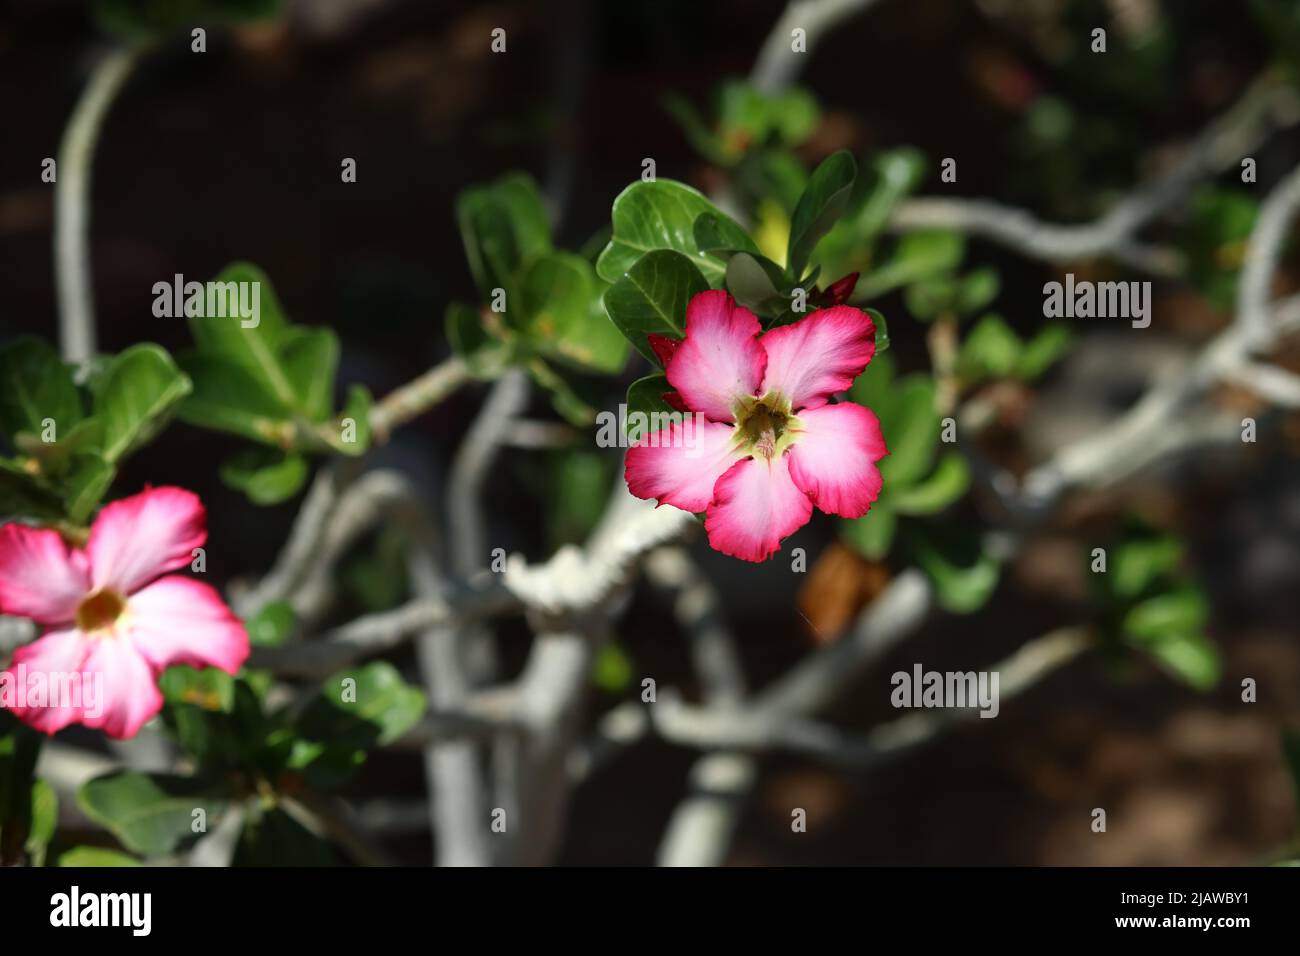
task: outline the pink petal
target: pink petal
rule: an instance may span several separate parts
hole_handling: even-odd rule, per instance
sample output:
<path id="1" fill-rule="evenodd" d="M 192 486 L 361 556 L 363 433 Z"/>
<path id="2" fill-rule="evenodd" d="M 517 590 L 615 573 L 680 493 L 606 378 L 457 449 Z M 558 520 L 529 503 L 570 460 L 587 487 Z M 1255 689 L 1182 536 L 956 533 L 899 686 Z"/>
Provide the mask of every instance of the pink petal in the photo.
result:
<path id="1" fill-rule="evenodd" d="M 733 448 L 734 428 L 690 415 L 684 420 L 645 437 L 627 451 L 625 476 L 630 492 L 638 498 L 657 500 L 694 513 L 704 511 L 712 499 L 716 481 L 738 457 L 739 453 Z"/>
<path id="2" fill-rule="evenodd" d="M 114 589 L 127 595 L 165 573 L 190 563 L 193 549 L 201 546 L 206 538 L 205 511 L 198 497 L 190 491 L 174 487 L 158 487 L 112 503 L 103 508 L 92 527 L 87 547 L 94 587 Z"/>
<path id="3" fill-rule="evenodd" d="M 100 729 L 110 737 L 121 739 L 133 737 L 145 723 L 162 709 L 163 697 L 157 686 L 155 670 L 125 635 L 92 638 L 90 651 L 83 669 L 98 677 L 101 694 L 97 714 L 84 707 L 81 721 L 85 726 Z"/>
<path id="4" fill-rule="evenodd" d="M 171 574 L 131 595 L 127 609 L 131 643 L 157 672 L 178 663 L 198 667 L 214 666 L 233 675 L 238 671 L 249 655 L 249 642 L 245 626 L 228 608 L 214 588 L 205 583 Z"/>
<path id="5" fill-rule="evenodd" d="M 698 294 L 688 303 L 686 321 L 686 338 L 676 349 L 665 371 L 667 378 L 692 410 L 701 412 L 713 421 L 728 423 L 734 420 L 733 406 L 737 399 L 755 394 L 763 376 L 766 358 L 758 339 L 762 327 L 752 313 L 736 304 L 727 292 L 716 290 Z"/>
<path id="6" fill-rule="evenodd" d="M 31 675 L 38 672 L 44 675 L 47 689 L 51 687 L 51 676 L 57 678 L 54 684 L 62 684 L 73 675 L 83 673 L 90 642 L 76 629 L 49 632 L 34 642 L 17 648 L 13 654 L 13 665 L 7 673 L 6 683 L 17 695 L 17 683 L 25 683 L 30 693 L 32 689 Z M 83 695 L 79 707 L 72 706 L 73 700 L 61 694 L 47 695 L 42 707 L 29 699 L 8 708 L 16 717 L 33 728 L 47 734 L 53 734 L 71 724 L 81 721 L 86 700 Z"/>
<path id="7" fill-rule="evenodd" d="M 821 511 L 847 518 L 856 518 L 865 515 L 881 491 L 882 479 L 875 463 L 888 453 L 876 414 L 864 407 L 850 402 L 801 411 L 797 417 L 803 428 L 789 452 L 791 478 Z"/>
<path id="8" fill-rule="evenodd" d="M 75 617 L 77 606 L 90 590 L 86 559 L 83 553 L 68 546 L 56 530 L 38 529 L 11 523 L 0 527 L 0 612 L 33 619 L 44 624 L 62 624 L 71 622 Z"/>
<path id="9" fill-rule="evenodd" d="M 769 330 L 760 341 L 768 356 L 763 392 L 779 391 L 790 400 L 795 411 L 823 406 L 831 396 L 848 388 L 870 361 L 875 351 L 875 325 L 867 314 L 850 306 L 840 305 L 816 311 L 795 323 Z"/>
<path id="10" fill-rule="evenodd" d="M 757 562 L 764 560 L 779 550 L 781 540 L 805 524 L 812 513 L 812 502 L 791 480 L 785 455 L 770 459 L 762 455 L 737 462 L 716 482 L 714 499 L 707 510 L 705 526 L 711 546 L 716 550 L 745 560 Z"/>

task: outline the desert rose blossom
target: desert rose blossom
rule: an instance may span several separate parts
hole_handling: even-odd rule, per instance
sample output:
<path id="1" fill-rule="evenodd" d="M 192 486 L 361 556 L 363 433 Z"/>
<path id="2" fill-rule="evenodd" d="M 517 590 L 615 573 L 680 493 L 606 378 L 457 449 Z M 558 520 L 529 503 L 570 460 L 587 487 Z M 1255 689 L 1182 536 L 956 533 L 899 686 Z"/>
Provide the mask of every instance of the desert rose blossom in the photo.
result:
<path id="1" fill-rule="evenodd" d="M 718 551 L 750 561 L 762 561 L 778 551 L 781 540 L 805 524 L 815 506 L 828 513 L 852 519 L 865 515 L 882 488 L 876 462 L 888 453 L 875 413 L 855 403 L 827 404 L 832 395 L 848 388 L 875 354 L 875 330 L 871 318 L 859 309 L 843 305 L 815 311 L 797 322 L 762 333 L 758 319 L 723 290 L 697 294 L 688 305 L 684 340 L 655 343 L 656 352 L 666 359 L 666 379 L 677 390 L 671 404 L 697 414 L 639 440 L 626 456 L 625 477 L 632 494 L 695 513 L 704 512 L 709 543 Z"/>
<path id="2" fill-rule="evenodd" d="M 45 627 L 41 638 L 14 651 L 13 667 L 51 675 L 89 674 L 100 677 L 103 698 L 92 710 L 85 701 L 53 700 L 46 706 L 8 707 L 20 720 L 49 735 L 75 722 L 97 728 L 114 738 L 130 738 L 161 709 L 163 699 L 157 685 L 158 674 L 171 665 L 212 666 L 234 675 L 250 654 L 246 630 L 211 586 L 188 577 L 166 574 L 187 564 L 206 538 L 205 511 L 196 494 L 176 487 L 158 487 L 109 504 L 97 515 L 84 549 L 69 546 L 57 531 L 10 523 L 0 527 L 0 613 L 30 618 Z"/>

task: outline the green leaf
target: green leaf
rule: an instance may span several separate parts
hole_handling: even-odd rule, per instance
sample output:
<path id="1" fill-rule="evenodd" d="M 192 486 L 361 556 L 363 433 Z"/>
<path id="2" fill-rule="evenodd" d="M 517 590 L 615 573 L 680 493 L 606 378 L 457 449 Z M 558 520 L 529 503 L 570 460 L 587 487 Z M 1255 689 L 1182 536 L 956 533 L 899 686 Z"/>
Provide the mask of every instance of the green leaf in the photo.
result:
<path id="1" fill-rule="evenodd" d="M 189 704 L 211 712 L 231 713 L 234 705 L 235 679 L 224 671 L 214 667 L 196 668 L 186 665 L 175 665 L 168 668 L 160 675 L 158 685 L 166 701 L 173 704 Z"/>
<path id="2" fill-rule="evenodd" d="M 733 221 L 722 216 L 712 213 L 704 213 L 695 220 L 693 227 L 693 234 L 696 246 L 700 251 L 716 257 L 727 258 L 736 252 L 747 252 L 753 255 L 759 255 L 758 247 L 747 233 Z"/>
<path id="3" fill-rule="evenodd" d="M 1003 378 L 1013 374 L 1021 358 L 1023 350 L 1022 342 L 1001 316 L 989 313 L 979 320 L 961 345 L 957 361 L 957 368 L 960 375 L 968 381 L 977 381 L 987 378 Z"/>
<path id="4" fill-rule="evenodd" d="M 561 450 L 549 456 L 546 478 L 546 499 L 548 506 L 543 512 L 547 520 L 549 539 L 553 549 L 565 544 L 577 544 L 586 540 L 599 522 L 615 477 L 617 459 L 598 450 L 576 448 Z M 616 440 L 618 436 L 612 433 L 609 438 Z"/>
<path id="5" fill-rule="evenodd" d="M 511 365 L 514 359 L 513 350 L 509 343 L 489 332 L 477 311 L 464 303 L 451 302 L 446 309 L 445 331 L 453 352 L 464 361 L 471 374 L 479 378 L 495 378 Z"/>
<path id="6" fill-rule="evenodd" d="M 274 601 L 265 605 L 245 622 L 250 641 L 255 646 L 274 647 L 284 645 L 292 635 L 297 624 L 295 612 L 287 601 Z"/>
<path id="7" fill-rule="evenodd" d="M 305 459 L 299 454 L 271 448 L 246 448 L 220 466 L 220 477 L 228 486 L 244 492 L 254 504 L 266 506 L 282 503 L 297 494 L 304 484 L 308 475 L 308 467 Z"/>
<path id="8" fill-rule="evenodd" d="M 547 355 L 580 367 L 606 373 L 615 373 L 621 370 L 627 359 L 627 343 L 620 331 L 608 318 L 601 304 L 602 285 L 587 260 L 571 253 L 555 252 L 539 256 L 524 272 L 521 289 L 526 317 L 521 329 L 522 336 L 531 347 Z"/>
<path id="9" fill-rule="evenodd" d="M 1197 634 L 1203 629 L 1208 618 L 1208 604 L 1204 595 L 1194 587 L 1185 588 L 1149 598 L 1139 603 L 1128 611 L 1122 622 L 1122 631 L 1130 639 L 1139 643 L 1162 641 L 1170 637 Z"/>
<path id="10" fill-rule="evenodd" d="M 663 394 L 674 390 L 664 375 L 657 373 L 635 380 L 628 388 L 625 399 L 627 410 L 626 434 L 629 441 L 634 441 L 644 434 L 657 430 L 656 424 L 679 419 L 683 413 L 675 409 L 664 400 Z M 672 418 L 656 418 L 657 415 L 670 415 Z M 645 416 L 644 422 L 640 416 Z"/>
<path id="11" fill-rule="evenodd" d="M 998 271 L 988 267 L 972 271 L 959 281 L 956 305 L 957 311 L 963 316 L 973 314 L 988 306 L 997 296 L 1000 290 L 1000 277 Z"/>
<path id="12" fill-rule="evenodd" d="M 330 866 L 339 863 L 329 843 L 312 833 L 280 807 L 273 807 L 268 809 L 257 808 L 250 813 L 235 849 L 232 865 L 238 867 L 299 866 L 306 867 Z"/>
<path id="13" fill-rule="evenodd" d="M 1073 342 L 1073 335 L 1068 326 L 1061 323 L 1050 323 L 1033 336 L 1023 347 L 1013 372 L 1015 377 L 1023 381 L 1031 381 L 1039 377 L 1068 351 Z"/>
<path id="14" fill-rule="evenodd" d="M 76 456 L 69 471 L 63 480 L 64 503 L 68 518 L 75 524 L 83 524 L 95 510 L 107 492 L 115 475 L 114 467 L 97 455 L 90 454 Z"/>
<path id="15" fill-rule="evenodd" d="M 924 230 L 906 234 L 899 242 L 890 258 L 881 266 L 865 275 L 859 280 L 853 297 L 854 301 L 866 301 L 905 285 L 939 276 L 957 267 L 964 254 L 964 239 L 960 234 L 947 230 Z"/>
<path id="16" fill-rule="evenodd" d="M 843 150 L 831 155 L 815 169 L 792 215 L 787 257 L 787 272 L 796 281 L 801 275 L 816 244 L 834 225 L 843 214 L 851 195 L 856 173 L 856 163 L 851 153 Z"/>
<path id="17" fill-rule="evenodd" d="M 890 348 L 890 339 L 887 321 L 882 312 L 872 308 L 863 309 L 871 318 L 875 327 L 875 350 L 872 361 L 875 362 L 880 360 L 880 354 Z"/>
<path id="18" fill-rule="evenodd" d="M 925 160 L 921 152 L 909 146 L 882 152 L 875 157 L 864 180 L 864 200 L 850 223 L 855 239 L 859 244 L 865 244 L 875 237 L 885 226 L 898 203 L 918 185 L 924 172 Z"/>
<path id="19" fill-rule="evenodd" d="M 280 409 L 305 411 L 305 403 L 300 403 L 294 383 L 289 376 L 280 355 L 281 350 L 289 339 L 289 326 L 270 282 L 263 271 L 249 263 L 234 263 L 224 268 L 214 281 L 224 286 L 245 284 L 258 290 L 258 324 L 245 327 L 244 321 L 236 316 L 189 316 L 189 325 L 199 351 L 208 356 L 220 357 L 240 366 L 278 403 Z"/>
<path id="20" fill-rule="evenodd" d="M 544 204 L 532 178 L 523 173 L 512 173 L 487 186 L 467 190 L 458 197 L 456 205 L 457 217 L 471 271 L 482 294 L 487 298 L 495 288 L 507 289 L 509 299 L 513 301 L 516 275 L 535 258 L 549 251 L 552 245 L 549 223 Z"/>
<path id="21" fill-rule="evenodd" d="M 56 792 L 47 782 L 38 778 L 33 782 L 30 798 L 30 823 L 24 850 L 32 866 L 44 866 L 48 847 L 56 832 L 58 821 L 58 800 Z"/>
<path id="22" fill-rule="evenodd" d="M 180 364 L 191 380 L 193 390 L 178 406 L 178 416 L 189 424 L 231 433 L 256 441 L 281 447 L 291 444 L 294 434 L 294 426 L 284 406 L 253 373 L 229 358 L 192 352 L 180 355 Z"/>
<path id="23" fill-rule="evenodd" d="M 392 743 L 417 723 L 426 709 L 426 697 L 420 689 L 406 683 L 390 663 L 379 661 L 339 672 L 327 679 L 295 723 L 295 730 L 301 740 L 318 746 L 299 747 L 299 768 L 307 771 L 318 784 L 326 786 L 340 782 L 354 769 L 364 763 L 367 750 Z"/>
<path id="24" fill-rule="evenodd" d="M 908 527 L 908 544 L 914 553 L 917 562 L 933 583 L 939 604 L 952 613 L 968 614 L 977 610 L 987 602 L 996 588 L 1000 575 L 1000 566 L 994 558 L 983 550 L 977 536 L 946 528 L 930 528 L 912 522 Z"/>
<path id="25" fill-rule="evenodd" d="M 934 471 L 926 478 L 918 483 L 897 490 L 890 498 L 894 506 L 901 514 L 915 516 L 929 515 L 941 511 L 964 495 L 970 485 L 970 470 L 965 458 L 958 452 L 949 452 L 941 457 Z"/>
<path id="26" fill-rule="evenodd" d="M 0 458 L 0 518 L 25 517 L 55 520 L 64 517 L 65 508 L 57 494 L 44 483 L 28 472 L 16 461 Z"/>
<path id="27" fill-rule="evenodd" d="M 549 392 L 554 409 L 570 423 L 579 427 L 585 427 L 591 424 L 596 415 L 596 410 L 588 400 L 583 397 L 568 378 L 539 358 L 533 358 L 528 362 L 526 367 L 533 378 L 538 384 Z"/>
<path id="28" fill-rule="evenodd" d="M 329 417 L 332 411 L 333 393 L 339 354 L 338 338 L 330 328 L 295 326 L 286 331 L 280 354 L 286 376 L 296 397 L 295 407 L 310 421 L 319 422 Z"/>
<path id="29" fill-rule="evenodd" d="M 195 779 L 127 771 L 118 771 L 89 781 L 78 790 L 78 802 L 88 817 L 105 827 L 128 849 L 145 856 L 157 856 L 171 853 L 199 836 L 192 829 L 195 809 L 205 809 L 209 824 L 226 810 L 227 800 L 210 792 L 207 784 Z"/>
<path id="30" fill-rule="evenodd" d="M 1114 598 L 1121 601 L 1131 601 L 1140 597 L 1161 579 L 1175 572 L 1183 556 L 1183 545 L 1176 536 L 1137 533 L 1127 537 L 1114 548 L 1105 582 Z"/>
<path id="31" fill-rule="evenodd" d="M 67 850 L 58 857 L 56 866 L 65 868 L 140 867 L 141 863 L 131 856 L 111 849 L 89 846 L 80 846 Z"/>
<path id="32" fill-rule="evenodd" d="M 1176 678 L 1199 690 L 1208 690 L 1218 683 L 1222 669 L 1219 653 L 1214 644 L 1200 631 L 1168 631 L 1135 642 L 1163 668 Z"/>
<path id="33" fill-rule="evenodd" d="M 878 346 L 877 354 L 873 357 L 864 372 L 859 375 L 850 388 L 849 397 L 851 401 L 871 408 L 877 415 L 883 426 L 892 421 L 897 391 L 894 387 L 894 361 L 891 354 L 880 355 Z"/>
<path id="34" fill-rule="evenodd" d="M 887 556 L 894 540 L 897 527 L 897 515 L 883 494 L 872 506 L 868 513 L 861 518 L 841 521 L 839 526 L 842 539 L 863 556 L 871 560 L 881 560 Z"/>
<path id="35" fill-rule="evenodd" d="M 667 248 L 681 253 L 692 261 L 712 287 L 722 280 L 723 263 L 700 250 L 695 241 L 694 223 L 701 215 L 710 214 L 724 220 L 725 216 L 702 194 L 688 186 L 671 180 L 660 179 L 653 181 L 638 181 L 627 187 L 614 201 L 611 216 L 613 228 L 611 239 L 597 261 L 597 271 L 601 278 L 615 284 L 643 254 Z M 738 225 L 730 223 L 735 230 L 741 229 Z"/>
<path id="36" fill-rule="evenodd" d="M 334 450 L 352 457 L 360 457 L 370 448 L 372 438 L 370 419 L 373 402 L 369 392 L 364 386 L 354 385 L 349 390 L 346 403 L 335 421 L 321 426 L 322 437 Z"/>
<path id="37" fill-rule="evenodd" d="M 58 431 L 66 433 L 83 418 L 82 403 L 70 371 L 50 346 L 34 337 L 20 337 L 0 347 L 0 429 L 5 437 L 11 437 L 22 431 L 34 436 L 42 433 L 44 420 L 52 419 Z"/>
<path id="38" fill-rule="evenodd" d="M 687 256 L 662 248 L 644 255 L 607 289 L 604 295 L 604 307 L 611 321 L 637 350 L 658 366 L 659 360 L 646 338 L 651 332 L 679 338 L 684 336 L 687 303 L 696 295 L 707 290 L 708 286 L 700 271 Z"/>
<path id="39" fill-rule="evenodd" d="M 190 381 L 177 367 L 168 353 L 158 346 L 146 343 L 133 346 L 120 353 L 111 360 L 95 389 L 95 416 L 103 424 L 102 457 L 112 465 L 152 438 L 165 423 L 167 413 L 192 390 Z"/>
<path id="40" fill-rule="evenodd" d="M 727 263 L 725 279 L 727 289 L 739 304 L 762 316 L 777 316 L 789 310 L 790 299 L 779 290 L 778 284 L 781 280 L 779 267 L 760 256 L 754 256 L 744 252 L 733 255 Z"/>
<path id="41" fill-rule="evenodd" d="M 890 454 L 878 464 L 886 487 L 895 491 L 912 484 L 930 472 L 934 460 L 940 432 L 940 423 L 934 411 L 935 389 L 933 381 L 925 375 L 913 374 L 898 381 L 886 419 L 882 419 L 882 429 Z"/>

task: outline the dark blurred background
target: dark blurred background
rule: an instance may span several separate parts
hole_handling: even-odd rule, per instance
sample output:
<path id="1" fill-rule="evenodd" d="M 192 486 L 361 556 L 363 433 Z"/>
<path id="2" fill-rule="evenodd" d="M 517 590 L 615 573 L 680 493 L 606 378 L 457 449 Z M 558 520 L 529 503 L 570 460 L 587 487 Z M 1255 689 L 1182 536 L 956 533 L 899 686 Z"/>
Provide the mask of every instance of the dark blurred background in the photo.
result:
<path id="1" fill-rule="evenodd" d="M 456 193 L 514 168 L 532 173 L 552 204 L 558 243 L 578 249 L 607 224 L 611 200 L 654 157 L 658 174 L 709 189 L 719 174 L 697 158 L 659 100 L 672 91 L 702 104 L 719 80 L 746 74 L 783 4 L 766 0 L 450 3 L 415 0 L 296 0 L 278 22 L 209 34 L 207 54 L 192 54 L 184 36 L 152 55 L 129 83 L 106 122 L 93 175 L 92 251 L 101 348 L 111 351 L 147 339 L 177 352 L 190 342 L 182 320 L 154 319 L 152 284 L 178 273 L 201 281 L 236 259 L 264 267 L 292 320 L 336 328 L 344 344 L 340 383 L 362 382 L 378 397 L 448 355 L 441 319 L 447 301 L 475 299 L 453 212 Z M 1258 447 L 1203 469 L 1154 476 L 1123 491 L 1129 506 L 1185 535 L 1212 602 L 1225 675 L 1219 689 L 1202 695 L 1145 666 L 1118 673 L 1089 657 L 1053 675 L 995 721 L 971 721 L 932 746 L 863 778 L 791 758 L 767 758 L 731 855 L 732 863 L 1223 864 L 1261 861 L 1294 836 L 1295 813 L 1277 728 L 1300 721 L 1300 554 L 1299 431 L 1291 421 Z M 800 78 L 826 110 L 819 132 L 801 148 L 811 162 L 841 146 L 862 152 L 906 143 L 961 164 L 955 194 L 994 197 L 1060 220 L 1088 217 L 1149 172 L 1161 144 L 1183 142 L 1239 94 L 1273 54 L 1240 2 L 1011 2 L 1007 0 L 887 0 L 823 41 Z M 56 320 L 51 251 L 52 190 L 39 179 L 104 39 L 81 2 L 0 2 L 0 288 L 0 334 L 54 335 Z M 991 605 L 971 618 L 941 616 L 882 664 L 831 717 L 852 728 L 888 718 L 889 673 L 918 661 L 938 670 L 982 667 L 1044 631 L 1080 620 L 1087 599 L 1080 543 L 1107 534 L 1120 507 L 1106 494 L 1079 499 L 1008 571 Z M 695 753 L 647 741 L 577 790 L 562 863 L 650 863 Z M 240 442 L 178 424 L 131 462 L 113 493 L 169 482 L 195 488 L 211 509 L 210 572 L 221 578 L 268 568 L 297 507 L 258 508 L 216 478 L 217 467 Z M 814 646 L 818 608 L 783 560 L 744 568 L 696 544 L 697 557 L 720 588 L 753 685 L 760 686 Z M 1101 420 L 1138 394 L 1107 359 L 1130 348 L 1086 326 L 1080 352 L 1049 380 L 1026 430 L 1029 449 L 1051 447 L 1075 415 Z M 546 452 L 511 451 L 491 480 L 492 544 L 540 559 L 558 542 L 542 502 L 554 475 Z M 374 459 L 410 471 L 436 498 L 451 454 L 483 394 L 471 387 L 410 426 Z M 693 680 L 677 625 L 649 591 L 636 596 L 618 635 L 637 673 L 690 689 Z M 1154 352 L 1175 354 L 1227 320 L 1224 310 L 1177 284 L 1158 286 Z M 1001 311 L 1022 331 L 1041 321 L 1041 286 L 1055 271 L 976 242 L 968 258 L 1002 269 Z M 376 756 L 354 786 L 355 796 L 421 797 L 423 782 L 416 755 Z M 1115 46 L 1100 69 L 1087 59 L 1087 29 L 1101 22 L 1118 36 L 1145 11 L 1163 19 L 1158 43 Z M 924 344 L 894 298 L 884 301 L 900 366 L 924 368 Z M 1300 140 L 1288 133 L 1257 153 L 1261 185 L 1300 160 Z M 835 544 L 832 525 L 815 521 L 788 542 L 818 557 Z M 393 838 L 411 863 L 428 859 L 427 832 Z M 507 634 L 509 658 L 521 661 L 528 635 L 520 626 Z M 1240 677 L 1260 680 L 1259 703 L 1240 703 Z M 808 809 L 808 833 L 791 833 L 789 807 Z M 1092 834 L 1089 812 L 1106 806 L 1110 831 Z M 507 54 L 488 51 L 492 28 L 507 30 Z M 342 158 L 357 159 L 357 183 L 340 183 Z M 361 585 L 343 609 L 365 608 Z M 921 191 L 938 192 L 937 165 Z M 641 372 L 632 364 L 610 395 Z M 537 395 L 534 416 L 553 415 Z"/>

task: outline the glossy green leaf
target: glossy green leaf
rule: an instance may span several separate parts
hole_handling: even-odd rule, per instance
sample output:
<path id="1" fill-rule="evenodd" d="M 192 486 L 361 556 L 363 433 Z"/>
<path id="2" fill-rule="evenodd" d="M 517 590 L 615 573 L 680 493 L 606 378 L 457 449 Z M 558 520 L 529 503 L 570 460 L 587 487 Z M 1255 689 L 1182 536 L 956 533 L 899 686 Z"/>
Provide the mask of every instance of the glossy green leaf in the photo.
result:
<path id="1" fill-rule="evenodd" d="M 152 438 L 166 422 L 166 416 L 191 390 L 190 380 L 176 365 L 169 354 L 158 346 L 146 343 L 133 346 L 118 354 L 111 360 L 95 388 L 95 416 L 102 424 L 102 457 L 112 465 Z"/>
<path id="2" fill-rule="evenodd" d="M 664 400 L 663 395 L 674 390 L 663 374 L 657 373 L 638 379 L 629 385 L 625 401 L 627 409 L 625 432 L 629 440 L 635 440 L 644 434 L 656 430 L 656 424 L 680 419 L 682 413 L 675 409 Z"/>
<path id="3" fill-rule="evenodd" d="M 694 296 L 707 290 L 708 286 L 700 271 L 688 257 L 677 252 L 660 249 L 644 255 L 604 293 L 604 305 L 611 321 L 637 350 L 658 366 L 659 361 L 647 338 L 650 333 L 662 334 L 680 339 L 684 336 L 687 305 Z"/>
<path id="4" fill-rule="evenodd" d="M 739 304 L 762 316 L 777 316 L 789 310 L 790 299 L 777 288 L 780 281 L 779 268 L 768 260 L 742 252 L 732 256 L 727 263 L 725 279 L 727 289 Z M 775 268 L 777 275 L 772 275 Z"/>
<path id="5" fill-rule="evenodd" d="M 525 174 L 513 172 L 490 185 L 466 190 L 457 198 L 456 211 L 469 265 L 481 293 L 487 298 L 496 287 L 514 293 L 516 275 L 537 257 L 551 250 L 550 228 L 544 204 L 534 181 Z"/>
<path id="6" fill-rule="evenodd" d="M 847 151 L 839 151 L 826 159 L 815 169 L 791 217 L 791 228 L 787 254 L 787 272 L 793 279 L 800 277 L 817 243 L 835 224 L 847 207 L 856 177 L 857 167 L 852 154 Z"/>
<path id="7" fill-rule="evenodd" d="M 665 249 L 680 252 L 692 261 L 712 287 L 721 281 L 724 267 L 720 260 L 701 251 L 695 242 L 694 223 L 701 215 L 710 214 L 722 219 L 726 218 L 707 198 L 689 186 L 670 180 L 660 179 L 653 181 L 639 181 L 630 185 L 615 199 L 611 215 L 613 231 L 610 241 L 597 261 L 597 273 L 607 281 L 615 284 L 645 253 Z"/>

